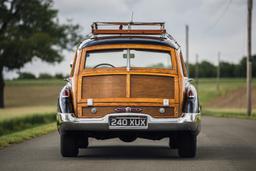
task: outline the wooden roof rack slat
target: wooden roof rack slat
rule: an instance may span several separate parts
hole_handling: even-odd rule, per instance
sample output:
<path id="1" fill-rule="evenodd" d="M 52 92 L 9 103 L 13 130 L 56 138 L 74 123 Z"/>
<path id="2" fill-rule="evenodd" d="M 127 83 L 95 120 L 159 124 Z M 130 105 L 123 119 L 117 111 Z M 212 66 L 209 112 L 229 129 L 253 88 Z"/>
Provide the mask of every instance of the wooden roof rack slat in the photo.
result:
<path id="1" fill-rule="evenodd" d="M 92 30 L 92 34 L 96 35 L 103 34 L 134 34 L 153 35 L 161 35 L 166 33 L 165 27 L 165 23 L 163 22 L 94 22 L 91 26 Z M 158 26 L 161 28 L 157 29 L 141 29 L 135 28 L 137 29 L 132 29 L 132 26 Z M 114 26 L 118 26 L 118 28 L 116 29 L 110 28 L 112 29 L 100 28 L 99 29 L 99 25 L 101 27 Z M 128 28 L 123 28 L 126 27 Z"/>

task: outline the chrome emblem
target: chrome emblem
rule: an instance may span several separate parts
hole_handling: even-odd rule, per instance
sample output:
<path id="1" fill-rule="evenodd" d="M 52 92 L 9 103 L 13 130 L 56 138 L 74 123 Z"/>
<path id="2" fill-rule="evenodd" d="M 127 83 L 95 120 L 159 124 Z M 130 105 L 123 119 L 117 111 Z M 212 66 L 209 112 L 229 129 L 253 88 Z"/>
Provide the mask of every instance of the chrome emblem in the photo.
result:
<path id="1" fill-rule="evenodd" d="M 131 107 L 126 107 L 125 110 L 127 112 L 131 112 Z"/>
<path id="2" fill-rule="evenodd" d="M 134 107 L 118 107 L 120 108 L 115 108 L 114 111 L 118 113 L 131 113 L 129 112 L 134 113 L 139 113 L 143 111 L 143 109 Z"/>

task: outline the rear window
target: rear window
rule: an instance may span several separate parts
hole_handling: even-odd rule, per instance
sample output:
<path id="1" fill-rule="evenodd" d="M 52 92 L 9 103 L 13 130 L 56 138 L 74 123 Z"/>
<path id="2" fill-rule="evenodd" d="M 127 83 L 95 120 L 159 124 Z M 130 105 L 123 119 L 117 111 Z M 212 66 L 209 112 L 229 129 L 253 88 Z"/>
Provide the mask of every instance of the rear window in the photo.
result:
<path id="1" fill-rule="evenodd" d="M 172 64 L 171 55 L 169 52 L 163 51 L 145 50 L 129 49 L 121 49 L 117 50 L 113 50 L 93 51 L 87 52 L 86 57 L 84 68 L 112 68 L 125 67 L 136 68 L 140 67 L 147 68 L 163 68 L 170 69 L 172 68 Z"/>

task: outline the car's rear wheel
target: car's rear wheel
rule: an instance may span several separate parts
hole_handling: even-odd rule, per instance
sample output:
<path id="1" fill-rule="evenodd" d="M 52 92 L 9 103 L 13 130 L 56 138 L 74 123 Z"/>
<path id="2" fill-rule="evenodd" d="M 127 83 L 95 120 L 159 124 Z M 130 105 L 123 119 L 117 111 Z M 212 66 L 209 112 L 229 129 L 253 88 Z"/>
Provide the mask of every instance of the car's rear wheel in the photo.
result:
<path id="1" fill-rule="evenodd" d="M 182 133 L 179 137 L 178 153 L 180 157 L 188 158 L 192 158 L 196 156 L 197 146 L 197 138 L 196 134 L 194 134 L 189 132 L 185 132 L 187 133 Z"/>
<path id="2" fill-rule="evenodd" d="M 172 149 L 177 149 L 178 147 L 178 138 L 176 136 L 174 137 L 169 138 L 169 147 Z"/>
<path id="3" fill-rule="evenodd" d="M 87 148 L 89 144 L 88 137 L 86 136 L 79 136 L 78 140 L 77 138 L 77 143 L 79 148 Z"/>
<path id="4" fill-rule="evenodd" d="M 78 154 L 79 150 L 77 140 L 77 136 L 74 135 L 69 133 L 65 133 L 60 135 L 61 137 L 60 142 L 61 140 L 61 153 L 63 157 L 76 157 Z"/>

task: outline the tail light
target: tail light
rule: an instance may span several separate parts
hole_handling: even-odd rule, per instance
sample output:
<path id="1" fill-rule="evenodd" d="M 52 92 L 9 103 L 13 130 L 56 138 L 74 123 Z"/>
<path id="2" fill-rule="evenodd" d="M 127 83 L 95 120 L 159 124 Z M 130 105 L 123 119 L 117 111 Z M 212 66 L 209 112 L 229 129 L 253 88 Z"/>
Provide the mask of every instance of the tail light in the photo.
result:
<path id="1" fill-rule="evenodd" d="M 62 98 L 66 98 L 70 97 L 70 89 L 66 88 L 64 90 L 63 88 L 62 95 L 61 93 Z"/>
<path id="2" fill-rule="evenodd" d="M 73 108 L 71 96 L 71 89 L 68 87 L 64 87 L 61 92 L 60 95 L 59 99 L 59 103 L 60 111 L 63 113 L 73 113 Z"/>
<path id="3" fill-rule="evenodd" d="M 193 99 L 195 97 L 194 93 L 190 88 L 187 93 L 187 97 L 190 99 Z"/>

